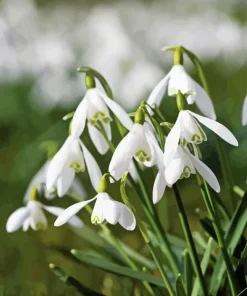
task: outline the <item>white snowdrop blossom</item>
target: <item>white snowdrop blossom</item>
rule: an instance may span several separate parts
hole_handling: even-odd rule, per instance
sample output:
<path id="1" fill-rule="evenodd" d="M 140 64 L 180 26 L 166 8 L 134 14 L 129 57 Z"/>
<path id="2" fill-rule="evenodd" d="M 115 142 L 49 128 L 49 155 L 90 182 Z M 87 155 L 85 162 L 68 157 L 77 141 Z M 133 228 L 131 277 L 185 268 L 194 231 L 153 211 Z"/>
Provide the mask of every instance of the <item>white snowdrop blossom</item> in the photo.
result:
<path id="1" fill-rule="evenodd" d="M 242 113 L 242 125 L 247 125 L 247 95 L 246 95 L 243 106 Z"/>
<path id="2" fill-rule="evenodd" d="M 127 230 L 131 231 L 135 229 L 136 225 L 136 221 L 135 217 L 133 213 L 127 206 L 120 202 L 114 200 L 110 197 L 108 193 L 104 192 L 100 192 L 93 198 L 89 200 L 80 202 L 73 205 L 64 210 L 54 223 L 55 226 L 60 226 L 68 221 L 77 213 L 88 204 L 93 201 L 96 200 L 93 210 L 91 218 L 91 222 L 94 224 L 99 224 L 105 221 L 105 220 L 109 223 L 114 225 L 118 223 Z"/>
<path id="3" fill-rule="evenodd" d="M 9 234 L 16 231 L 22 227 L 23 231 L 27 231 L 30 227 L 34 230 L 42 230 L 47 228 L 47 219 L 44 213 L 44 210 L 56 216 L 58 216 L 62 213 L 64 209 L 59 207 L 50 206 L 46 206 L 41 203 L 37 201 L 32 200 L 27 203 L 26 207 L 22 207 L 13 212 L 7 220 L 6 229 Z M 83 222 L 76 215 L 67 221 L 70 225 L 79 228 L 83 227 Z"/>
<path id="4" fill-rule="evenodd" d="M 195 103 L 200 111 L 206 116 L 210 118 L 215 120 L 216 116 L 213 104 L 210 98 L 204 89 L 195 81 L 188 75 L 186 71 L 182 65 L 174 65 L 168 73 L 157 85 L 153 90 L 150 95 L 147 101 L 149 105 L 155 104 L 159 106 L 164 95 L 167 89 L 169 96 L 175 96 L 179 90 L 184 94 L 190 94 L 187 98 L 188 105 Z"/>
<path id="5" fill-rule="evenodd" d="M 52 187 L 52 191 L 48 191 L 45 185 L 47 172 L 51 162 L 51 160 L 47 160 L 45 163 L 38 171 L 31 180 L 26 190 L 24 197 L 24 202 L 27 203 L 29 199 L 32 188 L 35 186 L 40 194 L 42 194 L 45 198 L 49 200 L 53 199 L 56 195 L 56 193 L 54 189 Z M 86 193 L 84 188 L 78 179 L 78 178 L 75 177 L 72 184 L 70 189 L 81 196 L 86 196 Z"/>
<path id="6" fill-rule="evenodd" d="M 182 144 L 188 143 L 199 144 L 206 140 L 207 138 L 199 123 L 201 123 L 210 129 L 220 137 L 227 142 L 234 146 L 238 146 L 238 142 L 234 135 L 224 126 L 216 121 L 199 115 L 195 113 L 188 110 L 180 111 L 177 119 L 173 127 L 168 135 L 166 139 L 165 148 L 165 165 L 167 165 L 174 156 L 177 150 L 178 145 L 180 140 Z"/>
<path id="7" fill-rule="evenodd" d="M 71 132 L 74 137 L 79 137 L 83 131 L 87 120 L 87 124 L 90 137 L 96 148 L 100 154 L 104 154 L 109 150 L 109 146 L 106 140 L 99 129 L 100 128 L 104 128 L 105 132 L 109 141 L 112 138 L 110 122 L 111 120 L 109 109 L 116 115 L 123 125 L 125 127 L 130 130 L 133 125 L 132 121 L 124 109 L 114 101 L 109 98 L 102 92 L 96 88 L 92 88 L 87 90 L 86 94 L 81 102 L 78 106 L 73 117 L 71 125 Z"/>
<path id="8" fill-rule="evenodd" d="M 124 172 L 129 171 L 131 167 L 132 158 L 134 157 L 137 161 L 145 166 L 150 167 L 156 164 L 158 164 L 162 156 L 162 152 L 157 141 L 155 137 L 150 130 L 147 123 L 141 124 L 135 123 L 130 131 L 121 141 L 117 147 L 112 157 L 109 167 L 109 171 L 112 176 L 117 180 L 121 178 Z"/>
<path id="9" fill-rule="evenodd" d="M 199 159 L 197 154 L 193 155 L 188 150 L 187 146 L 178 145 L 172 158 L 166 166 L 167 167 L 163 166 L 163 170 L 159 170 L 154 183 L 153 190 L 153 202 L 156 203 L 161 199 L 164 193 L 167 184 L 170 188 L 174 184 L 180 179 L 189 178 L 191 174 L 196 174 L 196 170 L 207 182 L 216 192 L 220 192 L 220 186 L 218 181 L 215 175 L 208 166 L 207 166 Z M 195 153 L 198 150 L 194 149 Z"/>
<path id="10" fill-rule="evenodd" d="M 50 165 L 47 172 L 46 181 L 46 186 L 48 191 L 53 191 L 56 187 L 58 196 L 60 197 L 66 194 L 73 182 L 75 175 L 75 173 L 80 172 L 85 170 L 85 167 L 87 167 L 88 173 L 92 184 L 96 191 L 97 191 L 99 183 L 101 179 L 102 175 L 101 171 L 96 161 L 92 155 L 85 146 L 79 139 L 72 136 L 69 136 L 63 145 L 51 161 Z"/>

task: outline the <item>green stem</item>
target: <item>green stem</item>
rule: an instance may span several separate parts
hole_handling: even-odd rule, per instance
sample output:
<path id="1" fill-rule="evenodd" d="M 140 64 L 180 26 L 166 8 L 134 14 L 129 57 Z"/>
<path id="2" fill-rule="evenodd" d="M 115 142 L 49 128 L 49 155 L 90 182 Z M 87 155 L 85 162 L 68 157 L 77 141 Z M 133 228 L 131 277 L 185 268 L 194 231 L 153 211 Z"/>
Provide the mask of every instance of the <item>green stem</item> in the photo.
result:
<path id="1" fill-rule="evenodd" d="M 238 286 L 236 280 L 232 263 L 229 255 L 227 249 L 222 230 L 220 224 L 220 220 L 218 214 L 216 210 L 216 205 L 214 199 L 212 198 L 208 189 L 207 183 L 206 183 L 204 179 L 202 184 L 199 177 L 198 179 L 197 177 L 200 188 L 201 193 L 211 220 L 217 237 L 218 244 L 222 253 L 227 268 L 228 278 L 232 296 L 236 296 L 238 293 Z"/>
<path id="2" fill-rule="evenodd" d="M 191 232 L 187 217 L 179 191 L 176 184 L 174 184 L 173 187 L 174 194 L 175 196 L 179 211 L 179 215 L 184 233 L 188 247 L 188 249 L 190 253 L 193 266 L 195 272 L 199 280 L 200 285 L 204 296 L 208 295 L 207 289 L 206 286 L 198 257 L 196 249 Z"/>
<path id="3" fill-rule="evenodd" d="M 157 255 L 154 247 L 151 242 L 147 243 L 150 251 L 154 259 L 161 274 L 162 278 L 170 296 L 175 296 L 175 293 L 169 280 L 167 276 L 164 268 L 161 262 L 159 261 L 161 261 Z"/>
<path id="4" fill-rule="evenodd" d="M 175 275 L 179 274 L 180 273 L 180 269 L 178 264 L 178 260 L 175 255 L 172 249 L 169 241 L 167 237 L 162 228 L 162 226 L 155 208 L 150 201 L 144 184 L 142 179 L 140 175 L 140 170 L 138 164 L 134 163 L 137 169 L 137 173 L 140 178 L 138 178 L 139 180 L 139 184 L 137 185 L 130 175 L 129 174 L 129 179 L 133 187 L 141 199 L 144 212 L 154 232 L 155 232 L 158 239 L 164 248 L 163 249 L 166 253 L 168 262 L 169 262 L 171 269 Z M 138 185 L 140 185 L 141 189 L 141 192 L 139 187 Z M 150 209 L 151 207 L 152 211 L 151 213 Z"/>
<path id="5" fill-rule="evenodd" d="M 234 210 L 235 204 L 235 198 L 233 192 L 233 187 L 234 183 L 230 167 L 228 157 L 227 159 L 226 154 L 221 142 L 217 137 L 216 141 L 217 145 L 217 154 L 218 152 L 221 167 L 222 175 L 223 175 L 224 183 L 227 189 L 229 198 L 229 205 L 231 208 L 231 210 Z M 186 53 L 193 63 L 195 67 L 196 68 L 202 84 L 209 97 L 211 97 L 210 91 L 205 74 L 203 70 L 203 68 L 199 59 L 196 55 L 187 49 L 183 48 L 184 52 Z"/>

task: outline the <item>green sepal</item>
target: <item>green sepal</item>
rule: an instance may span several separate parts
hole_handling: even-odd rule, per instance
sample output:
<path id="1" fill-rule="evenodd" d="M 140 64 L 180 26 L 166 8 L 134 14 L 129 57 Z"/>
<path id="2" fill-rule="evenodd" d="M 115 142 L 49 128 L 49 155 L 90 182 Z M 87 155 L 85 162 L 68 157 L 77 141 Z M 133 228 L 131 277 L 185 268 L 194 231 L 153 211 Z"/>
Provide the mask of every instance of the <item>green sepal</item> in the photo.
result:
<path id="1" fill-rule="evenodd" d="M 85 84 L 87 89 L 91 89 L 96 87 L 95 79 L 93 73 L 92 75 L 91 71 L 88 71 L 85 76 Z"/>
<path id="2" fill-rule="evenodd" d="M 186 110 L 187 108 L 187 102 L 185 97 L 179 89 L 176 96 L 176 99 L 177 107 L 179 111 Z"/>

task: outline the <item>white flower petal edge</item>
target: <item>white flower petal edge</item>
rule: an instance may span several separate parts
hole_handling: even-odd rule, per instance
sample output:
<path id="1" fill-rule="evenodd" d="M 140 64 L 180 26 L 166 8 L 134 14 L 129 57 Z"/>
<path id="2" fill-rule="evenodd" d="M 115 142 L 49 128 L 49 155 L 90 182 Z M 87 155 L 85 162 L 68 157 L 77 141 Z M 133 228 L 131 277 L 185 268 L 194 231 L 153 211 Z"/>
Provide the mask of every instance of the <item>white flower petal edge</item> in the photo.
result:
<path id="1" fill-rule="evenodd" d="M 101 179 L 102 177 L 102 173 L 96 161 L 92 155 L 83 143 L 81 141 L 81 145 L 83 152 L 87 168 L 90 180 L 96 192 L 97 190 L 98 192 L 98 187 Z"/>
<path id="2" fill-rule="evenodd" d="M 61 197 L 65 195 L 68 191 L 69 189 L 72 185 L 75 175 L 75 171 L 72 169 L 68 167 L 69 168 L 64 168 L 64 170 L 62 174 L 58 179 L 57 182 L 57 193 L 59 197 Z"/>
<path id="3" fill-rule="evenodd" d="M 207 117 L 211 118 L 212 120 L 216 120 L 216 115 L 213 103 L 212 102 L 212 101 L 206 92 L 198 83 L 194 81 L 196 93 L 195 98 L 195 103 L 200 111 L 201 111 L 201 113 Z"/>
<path id="4" fill-rule="evenodd" d="M 97 196 L 92 199 L 85 201 L 80 202 L 73 205 L 64 210 L 59 216 L 56 220 L 54 224 L 54 226 L 58 227 L 61 226 L 66 223 L 75 215 L 84 207 L 91 202 L 97 198 Z"/>
<path id="5" fill-rule="evenodd" d="M 6 227 L 6 231 L 9 233 L 11 233 L 17 231 L 22 226 L 24 222 L 31 214 L 30 209 L 26 207 L 22 207 L 18 209 L 11 214 L 7 221 Z"/>
<path id="6" fill-rule="evenodd" d="M 227 142 L 231 144 L 231 145 L 238 146 L 238 142 L 234 135 L 224 126 L 221 124 L 213 120 L 199 115 L 193 112 L 189 111 L 187 111 L 191 114 L 200 122 L 207 127 L 216 133 L 216 134 Z"/>
<path id="7" fill-rule="evenodd" d="M 247 95 L 246 95 L 243 106 L 242 113 L 242 125 L 246 125 L 247 123 Z"/>
<path id="8" fill-rule="evenodd" d="M 181 128 L 180 127 L 180 112 L 177 119 L 177 120 L 168 135 L 166 139 L 165 146 L 164 157 L 164 161 L 166 167 L 170 161 L 172 160 L 176 152 L 178 145 L 180 137 Z"/>
<path id="9" fill-rule="evenodd" d="M 29 202 L 27 205 L 27 206 L 30 210 L 31 214 L 30 219 L 30 225 L 33 230 L 42 230 L 47 228 L 47 220 L 44 214 L 41 203 L 36 201 L 29 201 Z"/>
<path id="10" fill-rule="evenodd" d="M 159 106 L 164 95 L 166 91 L 168 83 L 170 76 L 170 71 L 156 86 L 151 93 L 147 101 L 148 104 L 150 105 L 157 104 L 155 105 Z"/>
<path id="11" fill-rule="evenodd" d="M 43 209 L 44 209 L 50 213 L 56 216 L 59 216 L 64 210 L 64 208 L 57 207 L 51 206 L 44 206 L 43 204 Z M 77 216 L 73 216 L 72 218 L 68 220 L 68 224 L 77 228 L 82 228 L 84 224 L 83 224 L 82 220 L 78 217 Z"/>
<path id="12" fill-rule="evenodd" d="M 155 181 L 153 187 L 152 198 L 153 196 L 153 203 L 156 204 L 159 202 L 164 194 L 166 186 L 166 181 L 165 176 L 163 172 L 158 172 L 157 177 L 156 175 Z"/>
<path id="13" fill-rule="evenodd" d="M 207 182 L 215 191 L 219 193 L 220 191 L 220 186 L 218 181 L 215 175 L 208 166 L 207 166 L 201 161 L 197 158 L 188 152 L 187 153 L 187 154 L 193 164 L 195 168 L 198 172 Z"/>
<path id="14" fill-rule="evenodd" d="M 113 100 L 108 97 L 104 94 L 98 90 L 99 94 L 104 101 L 105 103 L 108 107 L 118 118 L 125 128 L 129 130 L 132 128 L 133 124 L 133 123 L 126 111 L 117 103 Z"/>
<path id="15" fill-rule="evenodd" d="M 86 120 L 87 116 L 87 103 L 88 105 L 87 92 L 86 94 L 78 106 L 74 114 L 71 124 L 71 132 L 74 137 L 80 137 L 85 127 Z"/>
<path id="16" fill-rule="evenodd" d="M 102 134 L 96 127 L 91 124 L 87 124 L 90 137 L 92 141 L 98 152 L 102 155 L 106 153 L 108 151 L 109 147 L 108 143 L 107 142 Z"/>
<path id="17" fill-rule="evenodd" d="M 120 142 L 117 147 L 113 154 L 112 158 L 109 165 L 109 171 L 112 176 L 117 180 L 119 180 L 122 176 L 125 171 L 128 171 L 129 165 L 130 167 L 131 160 L 134 155 L 136 148 L 136 146 L 135 135 L 130 131 Z"/>
<path id="18" fill-rule="evenodd" d="M 183 159 L 179 158 L 176 158 L 169 162 L 169 163 L 165 170 L 165 178 L 167 182 L 168 186 L 172 186 L 173 184 L 177 182 L 181 175 L 183 171 L 184 167 L 184 163 Z"/>

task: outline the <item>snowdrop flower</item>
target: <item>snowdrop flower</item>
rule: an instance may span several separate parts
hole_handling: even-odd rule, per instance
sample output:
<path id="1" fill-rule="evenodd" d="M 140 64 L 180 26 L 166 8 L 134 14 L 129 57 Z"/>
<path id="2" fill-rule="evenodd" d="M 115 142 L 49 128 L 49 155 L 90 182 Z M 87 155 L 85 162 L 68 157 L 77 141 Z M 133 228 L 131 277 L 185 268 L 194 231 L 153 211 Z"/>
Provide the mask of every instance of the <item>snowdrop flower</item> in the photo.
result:
<path id="1" fill-rule="evenodd" d="M 24 202 L 27 203 L 29 199 L 31 191 L 34 185 L 35 187 L 36 185 L 37 190 L 46 198 L 49 200 L 53 199 L 56 195 L 56 193 L 53 189 L 50 191 L 47 190 L 45 185 L 47 172 L 51 162 L 51 160 L 47 160 L 45 163 L 38 171 L 34 176 L 30 182 L 26 190 L 24 197 Z M 75 177 L 72 184 L 70 189 L 81 196 L 86 196 L 86 193 L 84 188 L 81 184 L 77 177 L 76 179 Z"/>
<path id="2" fill-rule="evenodd" d="M 242 125 L 247 125 L 247 95 L 246 95 L 243 106 L 242 113 Z"/>
<path id="3" fill-rule="evenodd" d="M 150 95 L 147 101 L 148 104 L 151 105 L 155 104 L 159 106 L 164 95 L 167 89 L 169 96 L 175 96 L 179 90 L 185 95 L 188 94 L 187 101 L 189 105 L 195 103 L 200 111 L 206 116 L 210 118 L 215 120 L 216 116 L 213 104 L 210 98 L 204 89 L 195 81 L 188 75 L 182 64 L 175 64 L 165 77 L 161 80 L 153 90 Z"/>
<path id="4" fill-rule="evenodd" d="M 104 154 L 109 150 L 109 146 L 101 131 L 99 129 L 103 128 L 109 141 L 112 139 L 110 121 L 111 121 L 109 109 L 115 114 L 123 125 L 125 127 L 130 130 L 133 125 L 133 122 L 123 108 L 121 107 L 114 101 L 109 98 L 102 92 L 96 88 L 91 88 L 87 90 L 86 94 L 81 102 L 77 108 L 73 117 L 71 125 L 71 132 L 75 137 L 79 137 L 83 131 L 87 120 L 87 125 L 90 137 L 96 148 L 100 154 Z"/>
<path id="5" fill-rule="evenodd" d="M 189 178 L 191 174 L 196 174 L 196 170 L 207 182 L 216 192 L 220 192 L 220 186 L 218 181 L 216 177 L 209 167 L 206 166 L 198 157 L 197 153 L 195 154 L 196 156 L 192 155 L 189 151 L 187 147 L 185 146 L 178 145 L 173 156 L 173 157 L 167 165 L 167 167 L 163 166 L 163 170 L 159 171 L 156 177 L 153 188 L 153 202 L 156 203 L 161 199 L 164 193 L 167 184 L 170 187 L 178 181 L 178 179 Z M 194 153 L 198 150 L 194 149 Z"/>
<path id="6" fill-rule="evenodd" d="M 109 167 L 109 171 L 112 176 L 117 180 L 119 180 L 125 171 L 129 171 L 133 157 L 140 163 L 148 167 L 158 164 L 162 153 L 157 141 L 147 124 L 148 123 L 144 123 L 145 114 L 141 107 L 136 113 L 135 119 L 135 123 L 130 131 L 121 141 L 117 147 L 112 157 Z"/>
<path id="7" fill-rule="evenodd" d="M 114 225 L 118 223 L 127 230 L 131 231 L 135 229 L 136 225 L 136 220 L 134 215 L 130 209 L 127 206 L 120 202 L 113 200 L 106 191 L 106 184 L 105 175 L 104 175 L 99 186 L 98 194 L 93 198 L 89 200 L 80 202 L 73 205 L 64 210 L 62 214 L 58 217 L 54 224 L 56 226 L 60 226 L 68 221 L 77 213 L 88 204 L 95 200 L 96 200 L 93 210 L 91 218 L 91 222 L 94 224 L 99 224 L 105 221 L 105 220 L 109 223 Z"/>
<path id="8" fill-rule="evenodd" d="M 180 139 L 181 143 L 187 143 L 199 144 L 203 142 L 201 141 L 206 141 L 207 138 L 199 123 L 201 123 L 210 129 L 214 132 L 220 137 L 227 142 L 234 146 L 238 146 L 238 142 L 234 135 L 224 126 L 216 121 L 199 115 L 195 113 L 188 110 L 181 110 L 179 114 L 175 124 L 168 135 L 166 139 L 165 148 L 165 166 L 172 160 L 177 149 Z"/>
<path id="9" fill-rule="evenodd" d="M 75 173 L 83 171 L 87 168 L 91 182 L 96 191 L 97 191 L 99 183 L 101 179 L 102 175 L 101 171 L 95 159 L 94 158 L 82 142 L 78 139 L 70 135 L 51 161 L 47 172 L 46 181 L 46 187 L 49 192 L 55 189 L 56 187 L 58 196 L 62 196 L 66 194 L 68 190 L 71 186 L 75 176 Z"/>
<path id="10" fill-rule="evenodd" d="M 42 230 L 47 228 L 47 218 L 45 217 L 44 210 L 45 210 L 54 215 L 58 216 L 62 213 L 64 209 L 59 207 L 50 206 L 46 206 L 39 202 L 34 200 L 30 200 L 25 207 L 22 207 L 13 212 L 8 219 L 6 226 L 7 233 L 11 233 L 16 231 L 22 227 L 23 231 L 27 231 L 30 227 L 34 230 Z M 67 221 L 69 224 L 75 227 L 80 228 L 83 226 L 83 222 L 76 216 Z"/>

